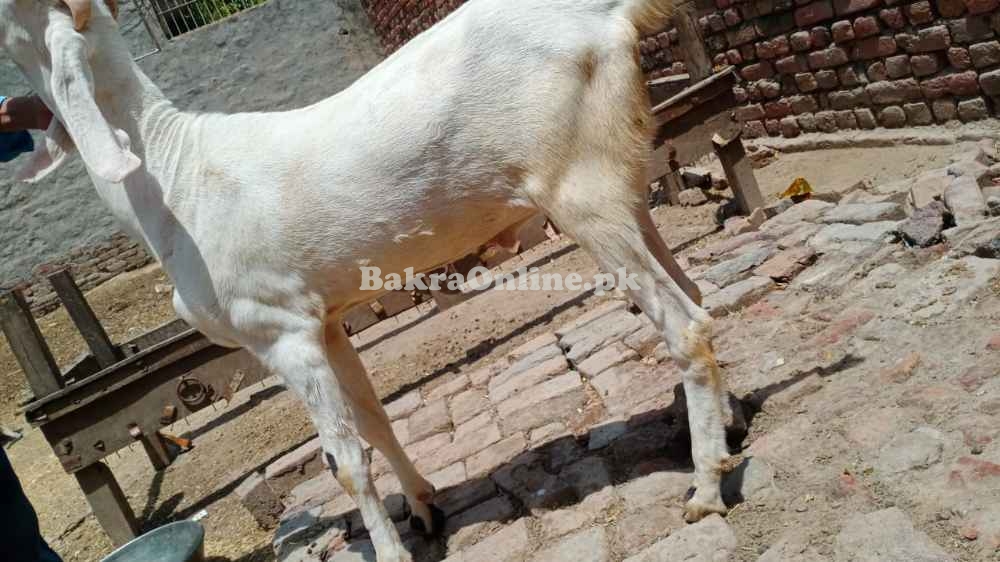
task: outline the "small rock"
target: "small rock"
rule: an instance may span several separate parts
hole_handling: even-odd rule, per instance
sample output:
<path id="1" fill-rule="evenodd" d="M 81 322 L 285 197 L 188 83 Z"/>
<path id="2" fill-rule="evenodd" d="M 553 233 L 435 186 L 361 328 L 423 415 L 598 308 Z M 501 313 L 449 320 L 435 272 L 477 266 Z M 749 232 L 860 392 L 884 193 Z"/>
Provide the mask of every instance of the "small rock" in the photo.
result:
<path id="1" fill-rule="evenodd" d="M 692 189 L 685 189 L 678 194 L 680 205 L 689 207 L 702 205 L 708 201 L 708 199 L 701 189 L 696 188 Z"/>
<path id="2" fill-rule="evenodd" d="M 820 222 L 830 224 L 835 223 L 858 224 L 882 221 L 900 220 L 905 219 L 906 215 L 901 205 L 887 202 L 883 203 L 856 203 L 842 204 L 824 214 L 820 219 Z"/>
<path id="3" fill-rule="evenodd" d="M 763 263 L 774 254 L 775 250 L 774 246 L 763 246 L 758 249 L 746 252 L 736 257 L 715 265 L 704 272 L 700 277 L 719 287 L 726 287 L 749 276 L 752 270 Z"/>
<path id="4" fill-rule="evenodd" d="M 722 494 L 725 502 L 730 505 L 762 497 L 774 488 L 774 469 L 765 461 L 757 457 L 748 457 L 732 471 L 724 475 L 722 483 Z"/>
<path id="5" fill-rule="evenodd" d="M 944 445 L 943 437 L 939 431 L 924 427 L 902 435 L 897 436 L 882 448 L 876 467 L 880 473 L 891 475 L 900 473 L 915 469 L 924 469 L 936 463 L 940 460 Z"/>
<path id="6" fill-rule="evenodd" d="M 952 247 L 951 255 L 955 257 L 971 255 L 982 258 L 1000 259 L 1000 218 L 986 220 L 974 225 L 960 226 L 951 235 L 948 239 Z"/>
<path id="7" fill-rule="evenodd" d="M 738 282 L 705 297 L 703 307 L 714 317 L 720 317 L 751 305 L 775 288 L 773 281 L 769 278 L 753 276 L 745 280 Z"/>
<path id="8" fill-rule="evenodd" d="M 788 282 L 810 265 L 815 262 L 816 254 L 812 248 L 801 246 L 784 250 L 773 257 L 753 271 L 754 276 L 768 277 L 777 282 Z"/>
<path id="9" fill-rule="evenodd" d="M 668 560 L 690 560 L 723 561 L 731 559 L 737 547 L 737 540 L 734 532 L 727 522 L 717 514 L 712 514 L 699 522 L 683 528 L 670 536 L 648 547 L 637 555 L 627 558 L 624 562 L 662 562 Z"/>
<path id="10" fill-rule="evenodd" d="M 898 361 L 892 366 L 881 371 L 881 378 L 887 382 L 896 383 L 902 383 L 909 379 L 912 375 L 914 370 L 919 366 L 921 359 L 921 355 L 914 351 Z"/>
<path id="11" fill-rule="evenodd" d="M 581 562 L 606 562 L 611 559 L 609 546 L 605 531 L 602 527 L 596 527 L 568 536 L 553 546 L 538 553 L 530 560 L 534 562 L 566 561 Z"/>
<path id="12" fill-rule="evenodd" d="M 931 562 L 951 562 L 953 558 L 925 534 L 915 529 L 909 518 L 897 507 L 887 509 L 855 517 L 848 522 L 837 536 L 835 544 L 835 561 L 840 562 L 850 562 L 888 560 Z"/>
<path id="13" fill-rule="evenodd" d="M 957 224 L 962 225 L 982 220 L 987 216 L 987 206 L 981 190 L 975 178 L 967 176 L 955 178 L 944 192 L 944 201 L 954 216 Z"/>
<path id="14" fill-rule="evenodd" d="M 928 247 L 941 241 L 941 234 L 945 227 L 953 220 L 944 203 L 937 201 L 932 201 L 927 205 L 916 210 L 911 217 L 900 225 L 898 232 L 906 243 L 919 247 Z"/>
<path id="15" fill-rule="evenodd" d="M 899 223 L 895 221 L 882 221 L 858 225 L 842 224 L 831 224 L 821 230 L 808 243 L 820 253 L 826 253 L 844 248 L 848 243 L 855 242 L 869 243 L 882 241 L 891 233 L 897 230 Z"/>
<path id="16" fill-rule="evenodd" d="M 786 211 L 768 220 L 762 227 L 764 230 L 777 226 L 789 225 L 804 221 L 809 223 L 816 220 L 823 214 L 836 206 L 834 204 L 816 199 L 809 199 L 791 207 Z"/>

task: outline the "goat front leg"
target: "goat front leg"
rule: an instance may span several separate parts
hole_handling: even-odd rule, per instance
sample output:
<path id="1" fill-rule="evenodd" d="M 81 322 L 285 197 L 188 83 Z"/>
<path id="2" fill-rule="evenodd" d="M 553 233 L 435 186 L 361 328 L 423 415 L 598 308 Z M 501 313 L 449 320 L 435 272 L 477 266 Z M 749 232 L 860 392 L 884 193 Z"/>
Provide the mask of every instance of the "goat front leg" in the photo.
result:
<path id="1" fill-rule="evenodd" d="M 282 377 L 304 402 L 308 408 L 319 435 L 322 446 L 330 462 L 330 467 L 336 479 L 357 505 L 375 548 L 378 562 L 412 562 L 386 509 L 375 488 L 370 469 L 370 464 L 359 437 L 354 414 L 349 404 L 346 392 L 332 370 L 328 361 L 324 343 L 324 324 L 318 319 L 283 334 L 272 344 L 263 347 L 257 352 L 266 365 Z"/>

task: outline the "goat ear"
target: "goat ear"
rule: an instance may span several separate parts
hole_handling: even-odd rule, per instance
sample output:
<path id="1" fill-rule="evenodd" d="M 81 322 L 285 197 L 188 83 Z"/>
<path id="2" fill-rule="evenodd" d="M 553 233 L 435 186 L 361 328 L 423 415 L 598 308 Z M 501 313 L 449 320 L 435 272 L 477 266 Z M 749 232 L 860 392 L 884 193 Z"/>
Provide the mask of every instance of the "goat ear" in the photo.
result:
<path id="1" fill-rule="evenodd" d="M 76 151 L 76 147 L 65 128 L 57 119 L 53 118 L 45 135 L 44 144 L 37 146 L 33 152 L 28 156 L 28 161 L 19 171 L 16 177 L 18 181 L 33 183 L 40 181 L 57 169 Z"/>
<path id="2" fill-rule="evenodd" d="M 99 177 L 114 183 L 119 183 L 141 166 L 141 160 L 129 150 L 129 138 L 124 131 L 116 130 L 104 117 L 95 99 L 94 79 L 89 63 L 87 40 L 83 36 L 68 28 L 50 30 L 47 41 L 52 59 L 51 92 L 57 116 L 74 142 L 88 168 Z"/>

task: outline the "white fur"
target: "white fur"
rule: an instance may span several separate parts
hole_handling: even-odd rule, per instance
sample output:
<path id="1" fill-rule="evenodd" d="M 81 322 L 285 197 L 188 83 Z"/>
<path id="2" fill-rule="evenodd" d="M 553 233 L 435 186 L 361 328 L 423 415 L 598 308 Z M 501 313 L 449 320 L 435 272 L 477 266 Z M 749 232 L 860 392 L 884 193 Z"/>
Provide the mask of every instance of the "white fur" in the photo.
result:
<path id="1" fill-rule="evenodd" d="M 398 51 L 348 89 L 313 106 L 281 113 L 193 114 L 177 110 L 135 64 L 104 5 L 97 1 L 89 30 L 79 35 L 54 1 L 0 0 L 0 41 L 58 117 L 42 155 L 29 161 L 25 176 L 39 178 L 58 165 L 76 144 L 102 200 L 132 235 L 143 240 L 174 281 L 176 313 L 219 344 L 246 347 L 288 382 L 309 407 L 325 450 L 336 460 L 336 476 L 357 502 L 382 562 L 410 560 L 373 486 L 358 434 L 380 449 L 398 472 L 413 512 L 427 521 L 434 488 L 418 474 L 397 442 L 360 361 L 338 321 L 343 310 L 377 295 L 360 291 L 359 263 L 381 267 L 382 273 L 431 270 L 469 252 L 540 210 L 594 255 L 604 269 L 636 272 L 642 289 L 632 296 L 660 329 L 676 360 L 685 369 L 698 491 L 687 507 L 690 520 L 724 508 L 719 497 L 719 473 L 726 455 L 722 424 L 722 383 L 710 349 L 710 323 L 694 284 L 682 273 L 653 226 L 646 207 L 643 168 L 649 147 L 651 117 L 635 50 L 640 31 L 664 24 L 667 0 L 472 0 Z"/>

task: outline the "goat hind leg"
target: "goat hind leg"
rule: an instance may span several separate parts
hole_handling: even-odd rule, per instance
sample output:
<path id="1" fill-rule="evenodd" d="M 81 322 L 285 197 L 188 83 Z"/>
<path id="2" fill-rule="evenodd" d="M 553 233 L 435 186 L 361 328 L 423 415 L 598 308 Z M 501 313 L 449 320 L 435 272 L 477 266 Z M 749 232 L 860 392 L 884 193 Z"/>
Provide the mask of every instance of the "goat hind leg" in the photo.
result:
<path id="1" fill-rule="evenodd" d="M 350 403 L 361 436 L 386 457 L 400 481 L 412 514 L 410 522 L 413 529 L 430 536 L 443 531 L 444 513 L 432 504 L 435 491 L 434 486 L 421 476 L 393 432 L 390 421 L 372 386 L 361 359 L 336 315 L 331 315 L 327 320 L 325 336 L 328 360 Z"/>
<path id="2" fill-rule="evenodd" d="M 323 324 L 283 334 L 277 342 L 259 347 L 257 354 L 270 369 L 281 376 L 307 406 L 320 437 L 321 444 L 330 462 L 330 467 L 336 479 L 357 505 L 374 545 L 378 562 L 412 562 L 412 557 L 405 548 L 374 485 L 368 460 L 357 431 L 354 415 L 342 384 L 335 376 L 328 362 L 324 346 Z"/>

